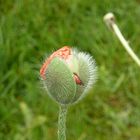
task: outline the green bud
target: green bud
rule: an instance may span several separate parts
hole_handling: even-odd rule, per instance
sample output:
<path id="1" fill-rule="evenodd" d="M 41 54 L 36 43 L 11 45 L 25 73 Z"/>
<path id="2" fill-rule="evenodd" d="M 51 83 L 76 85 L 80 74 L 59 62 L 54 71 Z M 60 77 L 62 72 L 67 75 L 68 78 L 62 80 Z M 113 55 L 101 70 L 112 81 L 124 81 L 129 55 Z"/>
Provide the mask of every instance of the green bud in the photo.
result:
<path id="1" fill-rule="evenodd" d="M 44 85 L 47 90 L 48 94 L 58 103 L 66 105 L 67 104 L 72 104 L 77 102 L 84 97 L 93 86 L 96 80 L 97 74 L 96 75 L 97 68 L 95 62 L 90 55 L 73 50 L 72 49 L 71 55 L 68 55 L 68 58 L 64 59 L 63 59 L 57 55 L 55 52 L 56 57 L 52 57 L 52 59 L 50 63 L 46 62 L 48 63 L 47 69 L 45 71 L 45 78 L 42 80 Z"/>

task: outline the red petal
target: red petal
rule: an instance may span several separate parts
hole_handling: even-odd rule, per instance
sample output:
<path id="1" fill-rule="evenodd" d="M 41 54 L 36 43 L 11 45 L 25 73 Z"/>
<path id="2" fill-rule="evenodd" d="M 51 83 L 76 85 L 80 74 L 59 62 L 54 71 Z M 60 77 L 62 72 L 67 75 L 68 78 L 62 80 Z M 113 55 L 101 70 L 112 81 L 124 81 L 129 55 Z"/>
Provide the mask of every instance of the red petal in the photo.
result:
<path id="1" fill-rule="evenodd" d="M 80 85 L 84 85 L 82 81 L 81 81 L 79 77 L 76 73 L 72 73 L 74 74 L 74 79 L 76 83 L 76 84 Z"/>
<path id="2" fill-rule="evenodd" d="M 71 53 L 71 48 L 67 46 L 64 46 L 64 47 L 54 52 L 45 62 L 42 66 L 40 70 L 40 74 L 43 79 L 45 79 L 45 71 L 46 71 L 48 66 L 52 60 L 53 58 L 57 57 L 67 60 L 65 59 L 69 59 L 68 58 Z"/>

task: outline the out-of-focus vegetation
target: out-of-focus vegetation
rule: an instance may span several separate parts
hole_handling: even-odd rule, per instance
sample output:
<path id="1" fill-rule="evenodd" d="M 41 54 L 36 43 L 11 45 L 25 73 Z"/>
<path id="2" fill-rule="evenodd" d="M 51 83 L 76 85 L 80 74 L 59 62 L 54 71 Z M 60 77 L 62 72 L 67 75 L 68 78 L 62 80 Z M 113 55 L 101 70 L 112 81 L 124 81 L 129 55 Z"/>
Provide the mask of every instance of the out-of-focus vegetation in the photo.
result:
<path id="1" fill-rule="evenodd" d="M 99 76 L 98 81 L 90 94 L 79 103 L 69 109 L 67 121 L 67 140 L 140 140 L 140 69 L 127 54 L 117 39 L 107 28 L 103 22 L 102 17 L 108 12 L 113 11 L 117 18 L 117 22 L 136 53 L 140 56 L 140 0 L 103 0 L 62 0 L 64 1 L 56 0 L 0 0 L 0 140 L 57 140 L 57 126 L 58 106 L 48 96 L 42 88 L 39 79 L 38 72 L 43 59 L 46 55 L 59 48 L 65 45 L 74 46 L 83 51 L 90 53 L 96 59 L 99 71 L 98 74 Z"/>

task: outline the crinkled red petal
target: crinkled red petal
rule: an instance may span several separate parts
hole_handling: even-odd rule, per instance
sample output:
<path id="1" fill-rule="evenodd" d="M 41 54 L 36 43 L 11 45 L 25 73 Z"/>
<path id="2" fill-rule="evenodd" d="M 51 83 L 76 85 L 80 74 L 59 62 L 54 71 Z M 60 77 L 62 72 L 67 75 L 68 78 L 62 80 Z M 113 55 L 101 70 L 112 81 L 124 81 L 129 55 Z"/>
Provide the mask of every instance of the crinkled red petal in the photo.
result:
<path id="1" fill-rule="evenodd" d="M 68 59 L 69 55 L 71 55 L 71 48 L 67 46 L 64 46 L 64 47 L 54 52 L 45 62 L 42 66 L 40 70 L 40 74 L 43 79 L 45 79 L 45 73 L 47 69 L 48 65 L 49 65 L 53 58 L 57 57 L 61 58 L 65 60 Z"/>

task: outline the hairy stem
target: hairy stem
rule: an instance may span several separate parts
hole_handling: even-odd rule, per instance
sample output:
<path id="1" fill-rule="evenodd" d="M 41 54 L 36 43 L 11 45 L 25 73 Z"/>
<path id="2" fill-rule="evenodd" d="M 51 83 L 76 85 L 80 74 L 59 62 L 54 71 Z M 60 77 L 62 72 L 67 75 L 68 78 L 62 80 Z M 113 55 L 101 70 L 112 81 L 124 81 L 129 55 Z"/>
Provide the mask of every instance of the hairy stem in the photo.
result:
<path id="1" fill-rule="evenodd" d="M 66 105 L 60 105 L 59 113 L 58 124 L 58 140 L 66 140 L 66 121 L 67 107 Z"/>

